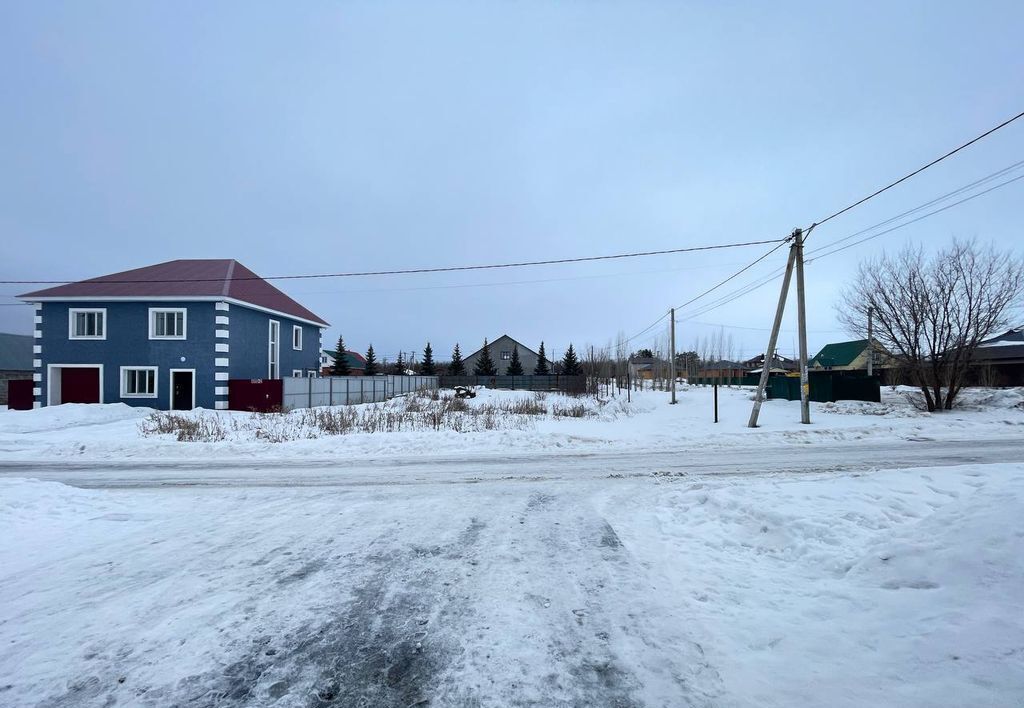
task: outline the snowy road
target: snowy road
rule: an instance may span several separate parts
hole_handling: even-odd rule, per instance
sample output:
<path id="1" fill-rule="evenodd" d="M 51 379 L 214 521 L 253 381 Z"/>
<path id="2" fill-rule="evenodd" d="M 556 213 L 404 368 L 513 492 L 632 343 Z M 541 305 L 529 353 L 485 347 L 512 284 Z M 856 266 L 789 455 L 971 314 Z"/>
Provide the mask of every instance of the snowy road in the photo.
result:
<path id="1" fill-rule="evenodd" d="M 672 449 L 646 449 L 630 452 L 500 454 L 400 457 L 352 460 L 299 458 L 290 460 L 269 458 L 217 460 L 213 471 L 210 462 L 199 456 L 192 460 L 52 461 L 33 463 L 0 461 L 0 477 L 32 477 L 87 488 L 112 488 L 190 486 L 322 486 L 471 483 L 487 480 L 542 481 L 698 475 L 792 474 L 1008 462 L 1024 459 L 1024 435 L 965 440 L 920 440 L 777 446 L 756 446 L 709 450 L 691 447 Z"/>
<path id="2" fill-rule="evenodd" d="M 0 476 L 0 596 L 0 704 L 7 706 L 717 706 L 1018 706 L 1024 693 L 1023 533 L 1016 531 L 1024 505 L 1024 464 L 985 464 L 1022 459 L 1024 440 L 790 447 L 790 448 L 473 458 L 279 465 L 240 461 L 205 472 L 201 464 L 6 466 Z M 79 489 L 19 476 L 108 489 Z"/>

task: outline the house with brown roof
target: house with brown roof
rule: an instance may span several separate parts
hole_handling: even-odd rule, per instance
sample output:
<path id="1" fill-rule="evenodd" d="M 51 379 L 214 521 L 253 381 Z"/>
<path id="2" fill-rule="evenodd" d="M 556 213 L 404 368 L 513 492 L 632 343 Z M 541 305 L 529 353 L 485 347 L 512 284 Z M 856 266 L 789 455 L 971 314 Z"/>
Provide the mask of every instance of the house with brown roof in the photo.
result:
<path id="1" fill-rule="evenodd" d="M 123 403 L 162 409 L 227 408 L 229 379 L 276 379 L 288 376 L 316 376 L 320 370 L 321 334 L 328 323 L 237 261 L 229 259 L 177 260 L 35 291 L 18 297 L 35 305 L 33 368 L 35 407 L 68 403 Z"/>

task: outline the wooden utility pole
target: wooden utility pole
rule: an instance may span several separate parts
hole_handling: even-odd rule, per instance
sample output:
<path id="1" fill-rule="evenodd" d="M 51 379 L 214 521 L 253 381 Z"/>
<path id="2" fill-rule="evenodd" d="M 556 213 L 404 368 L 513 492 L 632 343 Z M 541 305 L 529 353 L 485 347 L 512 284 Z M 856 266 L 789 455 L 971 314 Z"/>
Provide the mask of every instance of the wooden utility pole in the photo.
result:
<path id="1" fill-rule="evenodd" d="M 757 424 L 770 369 L 770 357 L 775 352 L 793 269 L 796 258 L 796 251 L 795 244 L 791 246 L 775 317 L 764 359 L 764 363 L 756 393 L 753 408 L 748 423 L 748 427 L 755 428 Z"/>
<path id="2" fill-rule="evenodd" d="M 867 376 L 870 377 L 873 375 L 873 356 L 874 352 L 873 343 L 873 307 L 869 306 L 868 309 L 868 318 L 867 329 L 868 347 Z"/>
<path id="3" fill-rule="evenodd" d="M 802 230 L 798 228 L 793 232 L 794 246 L 796 253 L 797 296 L 800 377 L 801 385 L 801 424 L 810 424 L 808 360 L 804 277 L 804 254 L 803 250 L 804 236 Z"/>
<path id="4" fill-rule="evenodd" d="M 670 308 L 670 366 L 671 388 L 671 404 L 676 404 L 676 378 L 677 374 L 676 369 L 676 354 L 675 347 L 676 343 L 675 328 L 675 308 Z"/>

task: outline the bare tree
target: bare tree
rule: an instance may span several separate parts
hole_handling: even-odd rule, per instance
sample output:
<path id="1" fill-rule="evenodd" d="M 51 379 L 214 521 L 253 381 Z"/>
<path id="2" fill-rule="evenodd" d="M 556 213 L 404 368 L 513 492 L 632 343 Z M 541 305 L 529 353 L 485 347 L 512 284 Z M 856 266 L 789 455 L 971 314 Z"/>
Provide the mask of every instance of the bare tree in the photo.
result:
<path id="1" fill-rule="evenodd" d="M 954 240 L 952 246 L 927 259 L 921 247 L 908 246 L 892 257 L 886 255 L 861 263 L 853 283 L 843 293 L 838 318 L 851 333 L 865 333 L 869 308 L 874 310 L 874 341 L 889 351 L 906 370 L 912 383 L 921 390 L 928 411 L 951 409 L 962 386 L 974 352 L 979 343 L 1007 325 L 1011 313 L 1019 303 L 1024 283 L 1024 266 L 1019 258 L 1010 253 L 980 246 L 973 240 Z"/>

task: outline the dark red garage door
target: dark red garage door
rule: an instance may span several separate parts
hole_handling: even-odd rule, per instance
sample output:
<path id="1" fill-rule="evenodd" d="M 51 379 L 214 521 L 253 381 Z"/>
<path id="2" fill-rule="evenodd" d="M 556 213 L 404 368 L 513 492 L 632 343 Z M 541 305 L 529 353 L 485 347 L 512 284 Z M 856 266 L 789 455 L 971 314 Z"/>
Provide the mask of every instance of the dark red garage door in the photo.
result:
<path id="1" fill-rule="evenodd" d="M 100 393 L 99 368 L 79 368 L 61 368 L 61 403 L 100 403 Z"/>

